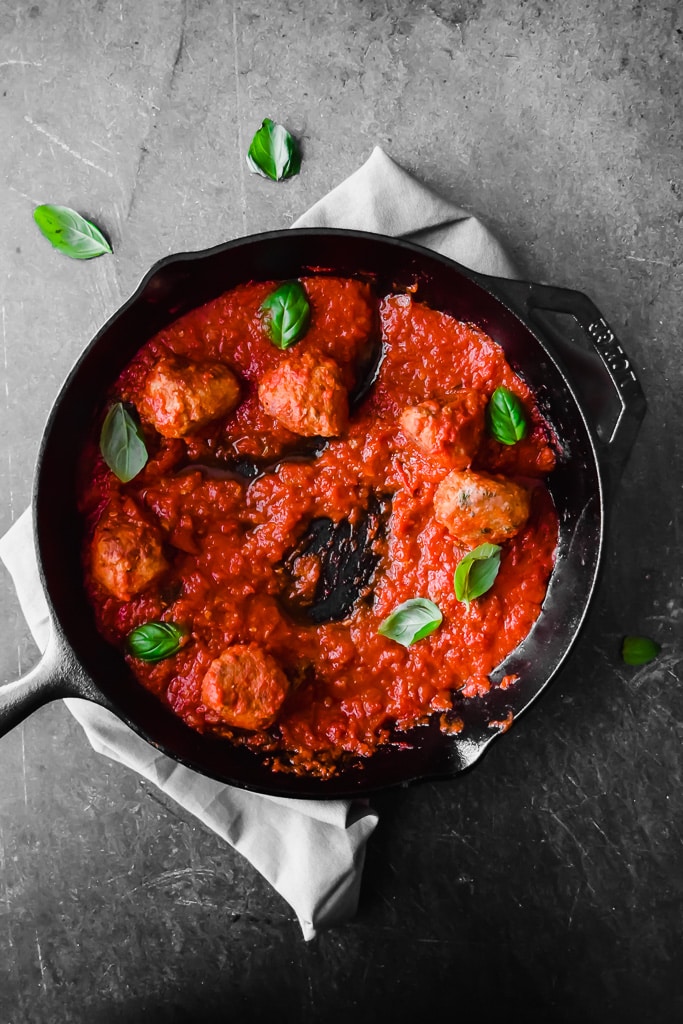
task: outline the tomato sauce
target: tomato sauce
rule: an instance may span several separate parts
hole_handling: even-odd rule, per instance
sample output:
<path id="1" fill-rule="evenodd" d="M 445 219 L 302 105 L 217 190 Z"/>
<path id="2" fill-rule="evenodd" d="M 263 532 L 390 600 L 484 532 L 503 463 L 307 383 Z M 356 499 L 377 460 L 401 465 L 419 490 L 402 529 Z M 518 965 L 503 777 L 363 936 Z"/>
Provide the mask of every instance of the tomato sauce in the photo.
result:
<path id="1" fill-rule="evenodd" d="M 372 386 L 352 415 L 344 435 L 316 448 L 265 413 L 258 400 L 258 381 L 286 355 L 266 338 L 259 309 L 276 282 L 244 284 L 184 316 L 146 343 L 119 377 L 109 398 L 138 407 L 147 373 L 164 354 L 226 363 L 240 380 L 241 398 L 233 412 L 186 437 L 166 439 L 142 422 L 150 461 L 131 482 L 124 484 L 105 466 L 94 435 L 83 453 L 80 504 L 87 525 L 83 568 L 99 631 L 123 652 L 136 678 L 195 730 L 216 732 L 268 755 L 274 769 L 328 776 L 349 759 L 369 756 L 382 744 L 401 741 L 400 733 L 437 715 L 444 731 L 457 732 L 463 725 L 452 713 L 454 693 L 473 699 L 490 689 L 490 672 L 525 638 L 540 612 L 552 568 L 558 533 L 558 519 L 543 479 L 555 466 L 554 441 L 528 387 L 506 362 L 502 348 L 477 327 L 433 310 L 406 293 L 377 297 L 370 286 L 359 281 L 320 276 L 301 279 L 311 306 L 310 327 L 294 348 L 336 361 L 350 390 L 368 361 L 372 340 L 381 337 L 383 357 Z M 505 476 L 531 489 L 531 512 L 525 526 L 502 546 L 500 571 L 490 591 L 468 604 L 456 599 L 453 582 L 456 565 L 469 551 L 434 517 L 433 497 L 445 470 L 429 461 L 399 429 L 401 410 L 429 399 L 445 401 L 458 387 L 476 388 L 488 396 L 502 384 L 521 399 L 530 425 L 526 437 L 511 447 L 486 437 L 477 450 L 471 469 Z M 316 625 L 296 614 L 284 599 L 284 563 L 316 518 L 357 521 L 375 494 L 389 508 L 383 534 L 374 541 L 378 562 L 368 591 L 345 619 Z M 274 725 L 267 729 L 241 730 L 212 722 L 202 701 L 202 682 L 213 661 L 234 644 L 256 644 L 276 660 L 292 685 Z M 162 533 L 168 571 L 129 601 L 121 601 L 94 579 L 90 565 L 93 530 L 109 504 L 129 498 Z M 407 648 L 378 633 L 378 626 L 399 604 L 417 596 L 431 599 L 444 619 L 437 631 Z M 187 634 L 176 655 L 148 664 L 127 654 L 126 639 L 132 629 L 154 619 L 179 623 Z M 313 593 L 321 569 L 317 557 L 304 554 L 297 561 L 296 595 L 305 599 Z M 232 471 L 240 459 L 260 467 L 253 479 Z"/>

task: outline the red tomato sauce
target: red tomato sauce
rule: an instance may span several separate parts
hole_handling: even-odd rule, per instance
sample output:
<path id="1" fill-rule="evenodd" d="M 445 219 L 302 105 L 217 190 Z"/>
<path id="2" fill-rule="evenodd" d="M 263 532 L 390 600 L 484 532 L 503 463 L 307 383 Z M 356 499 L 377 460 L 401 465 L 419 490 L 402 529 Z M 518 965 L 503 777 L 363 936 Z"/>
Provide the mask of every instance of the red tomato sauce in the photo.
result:
<path id="1" fill-rule="evenodd" d="M 444 731 L 457 732 L 463 724 L 451 714 L 454 693 L 474 698 L 490 689 L 489 673 L 526 637 L 540 611 L 554 559 L 559 524 L 544 478 L 556 464 L 552 436 L 523 380 L 507 365 L 502 348 L 478 328 L 431 309 L 405 294 L 377 297 L 366 283 L 320 276 L 302 279 L 311 307 L 310 327 L 294 348 L 336 360 L 350 389 L 374 333 L 381 332 L 384 355 L 376 379 L 342 437 L 331 439 L 321 452 L 286 461 L 302 440 L 265 413 L 256 394 L 260 378 L 286 356 L 266 338 L 259 309 L 275 283 L 246 283 L 184 316 L 146 343 L 119 377 L 109 398 L 138 407 L 148 371 L 168 351 L 197 361 L 218 360 L 232 369 L 240 381 L 241 399 L 232 413 L 185 437 L 166 439 L 147 423 L 142 424 L 150 459 L 142 472 L 125 485 L 105 466 L 94 435 L 83 454 L 80 505 L 87 523 L 83 568 L 99 631 L 124 654 L 137 679 L 196 731 L 213 731 L 267 754 L 274 769 L 328 776 L 349 758 L 370 756 L 380 745 L 401 740 L 397 734 L 438 714 Z M 459 387 L 476 388 L 488 397 L 501 384 L 521 398 L 529 423 L 528 436 L 511 447 L 485 437 L 475 455 L 471 469 L 520 481 L 531 490 L 531 512 L 525 526 L 502 546 L 500 571 L 491 589 L 468 605 L 456 599 L 453 582 L 456 565 L 469 551 L 433 515 L 433 496 L 445 470 L 432 464 L 399 429 L 401 410 L 429 399 L 444 400 Z M 316 626 L 293 615 L 283 600 L 283 562 L 316 517 L 355 520 L 375 493 L 392 499 L 385 534 L 376 544 L 380 558 L 367 595 L 344 620 Z M 274 724 L 265 730 L 241 730 L 214 723 L 202 701 L 202 682 L 211 663 L 234 644 L 255 644 L 277 661 L 292 685 Z M 130 499 L 161 532 L 169 570 L 128 602 L 117 598 L 93 578 L 90 559 L 93 531 L 104 510 L 122 498 Z M 378 633 L 378 626 L 399 604 L 417 596 L 431 599 L 444 619 L 437 631 L 407 648 Z M 181 624 L 187 634 L 178 653 L 151 665 L 127 654 L 126 639 L 132 628 L 155 619 Z M 315 557 L 303 555 L 297 566 L 299 594 L 313 592 L 320 567 Z M 267 467 L 253 480 L 219 472 L 245 456 Z"/>

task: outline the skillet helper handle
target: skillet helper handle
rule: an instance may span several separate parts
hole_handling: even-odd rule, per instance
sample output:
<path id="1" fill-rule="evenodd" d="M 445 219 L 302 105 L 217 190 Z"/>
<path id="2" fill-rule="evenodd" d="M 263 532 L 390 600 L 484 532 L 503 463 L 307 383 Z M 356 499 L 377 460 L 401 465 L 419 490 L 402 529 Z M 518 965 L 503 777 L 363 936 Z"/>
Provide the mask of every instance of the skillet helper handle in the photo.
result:
<path id="1" fill-rule="evenodd" d="M 614 487 L 619 479 L 637 436 L 646 408 L 645 397 L 627 355 L 605 319 L 591 299 L 584 293 L 569 289 L 496 278 L 495 287 L 512 308 L 536 323 L 552 344 L 552 350 L 571 375 L 571 382 L 581 401 L 610 485 Z M 544 312 L 568 314 L 574 318 L 582 334 L 584 344 L 571 336 L 571 332 L 559 329 L 543 316 Z"/>
<path id="2" fill-rule="evenodd" d="M 0 686 L 0 737 L 6 734 L 45 704 L 64 697 L 81 697 L 102 703 L 102 697 L 97 694 L 92 684 L 53 629 L 47 646 L 38 664 L 19 680 Z"/>

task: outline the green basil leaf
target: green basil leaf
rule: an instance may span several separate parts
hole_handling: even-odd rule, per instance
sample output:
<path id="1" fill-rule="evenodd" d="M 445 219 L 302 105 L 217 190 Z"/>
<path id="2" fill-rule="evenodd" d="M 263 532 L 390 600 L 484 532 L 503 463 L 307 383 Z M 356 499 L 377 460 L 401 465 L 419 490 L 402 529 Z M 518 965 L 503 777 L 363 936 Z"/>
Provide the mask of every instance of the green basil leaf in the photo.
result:
<path id="1" fill-rule="evenodd" d="M 647 664 L 656 658 L 661 650 L 661 646 L 655 641 L 647 637 L 639 636 L 626 636 L 623 641 L 622 646 L 622 658 L 625 664 L 636 666 Z"/>
<path id="2" fill-rule="evenodd" d="M 420 598 L 413 598 L 399 605 L 378 627 L 378 633 L 407 647 L 434 632 L 442 622 L 442 615 L 438 607 L 428 599 Z"/>
<path id="3" fill-rule="evenodd" d="M 454 586 L 456 598 L 468 605 L 471 601 L 487 592 L 492 586 L 498 573 L 500 565 L 500 553 L 501 549 L 499 545 L 484 543 L 471 551 L 458 563 L 454 577 Z"/>
<path id="4" fill-rule="evenodd" d="M 34 219 L 41 232 L 58 250 L 75 259 L 89 259 L 113 252 L 110 244 L 98 228 L 75 211 L 67 207 L 45 204 L 34 208 Z"/>
<path id="5" fill-rule="evenodd" d="M 528 426 L 524 408 L 519 398 L 507 388 L 500 386 L 493 393 L 487 407 L 487 421 L 489 432 L 493 438 L 506 445 L 513 445 L 525 436 Z"/>
<path id="6" fill-rule="evenodd" d="M 150 621 L 132 630 L 127 639 L 129 652 L 135 657 L 146 662 L 156 662 L 164 659 L 176 653 L 180 647 L 185 631 L 175 623 L 169 622 Z"/>
<path id="7" fill-rule="evenodd" d="M 100 436 L 100 451 L 107 465 L 120 480 L 125 483 L 133 479 L 143 468 L 148 460 L 148 453 L 137 418 L 132 415 L 120 401 L 110 408 L 104 420 Z"/>
<path id="8" fill-rule="evenodd" d="M 297 280 L 280 286 L 265 299 L 260 308 L 265 329 L 270 341 L 279 349 L 286 349 L 300 339 L 305 333 L 308 327 L 310 316 L 310 307 L 303 287 Z"/>
<path id="9" fill-rule="evenodd" d="M 295 175 L 300 170 L 301 158 L 297 142 L 283 126 L 266 118 L 253 137 L 248 151 L 247 162 L 250 170 L 276 181 Z"/>

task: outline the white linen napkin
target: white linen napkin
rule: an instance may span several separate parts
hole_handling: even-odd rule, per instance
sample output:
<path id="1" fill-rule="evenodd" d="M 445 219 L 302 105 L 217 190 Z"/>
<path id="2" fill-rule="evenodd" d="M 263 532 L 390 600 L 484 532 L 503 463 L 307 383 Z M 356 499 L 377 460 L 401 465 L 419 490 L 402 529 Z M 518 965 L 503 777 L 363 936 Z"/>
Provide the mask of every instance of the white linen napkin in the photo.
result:
<path id="1" fill-rule="evenodd" d="M 306 940 L 312 939 L 318 930 L 350 918 L 356 911 L 367 842 L 377 823 L 377 815 L 364 801 L 314 801 L 271 797 L 247 792 L 210 780 L 174 762 L 142 740 L 109 711 L 85 700 L 67 699 L 65 704 L 83 728 L 92 748 L 147 778 L 246 857 L 294 909 Z M 410 238 L 477 271 L 500 276 L 516 277 L 515 268 L 490 232 L 474 217 L 419 183 L 377 147 L 363 166 L 302 215 L 293 226 L 353 228 Z M 30 510 L 26 511 L 0 541 L 0 556 L 12 576 L 24 615 L 40 650 L 46 647 L 50 628 L 46 602 L 40 584 L 33 542 Z"/>
<path id="2" fill-rule="evenodd" d="M 355 172 L 315 204 L 294 223 L 291 227 L 334 227 L 368 231 L 396 237 L 404 237 L 450 258 L 475 271 L 495 276 L 514 278 L 519 276 L 517 269 L 493 235 L 476 217 L 442 197 L 414 178 L 396 163 L 379 147 L 375 147 L 369 159 Z"/>

